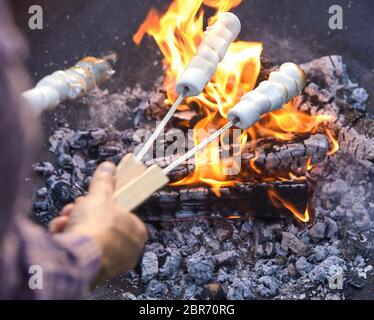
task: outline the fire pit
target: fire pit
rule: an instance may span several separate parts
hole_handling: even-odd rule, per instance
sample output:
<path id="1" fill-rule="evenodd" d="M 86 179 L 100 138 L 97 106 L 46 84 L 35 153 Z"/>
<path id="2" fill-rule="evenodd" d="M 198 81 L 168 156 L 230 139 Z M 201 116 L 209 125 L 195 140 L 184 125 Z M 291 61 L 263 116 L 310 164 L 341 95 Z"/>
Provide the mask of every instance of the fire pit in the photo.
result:
<path id="1" fill-rule="evenodd" d="M 355 289 L 362 288 L 373 270 L 370 264 L 373 234 L 371 230 L 374 211 L 372 187 L 374 146 L 372 137 L 372 120 L 359 110 L 364 109 L 367 99 L 366 91 L 351 80 L 342 57 L 330 55 L 301 64 L 308 80 L 303 95 L 294 99 L 282 109 L 266 116 L 229 147 L 231 151 L 237 147 L 242 150 L 240 172 L 237 176 L 229 178 L 223 174 L 224 163 L 219 159 L 222 146 L 218 141 L 208 146 L 208 161 L 202 161 L 198 154 L 192 162 L 178 167 L 171 173 L 172 185 L 154 194 L 137 212 L 148 224 L 151 238 L 138 268 L 107 285 L 116 287 L 115 293 L 104 285 L 92 294 L 92 298 L 103 298 L 110 291 L 111 298 L 140 299 L 154 298 L 253 299 L 270 297 L 280 299 L 343 299 L 351 297 Z M 178 8 L 173 5 L 161 15 L 152 10 L 133 38 L 139 46 L 146 33 L 154 37 L 164 56 L 165 73 L 152 88 L 143 89 L 140 84 L 116 93 L 99 90 L 81 100 L 76 108 L 88 114 L 88 120 L 77 129 L 59 116 L 59 128 L 50 133 L 49 145 L 53 158 L 39 159 L 33 170 L 43 177 L 42 186 L 36 192 L 33 208 L 33 218 L 46 225 L 63 206 L 86 192 L 92 173 L 100 161 L 109 160 L 118 163 L 125 154 L 134 151 L 142 142 L 140 128 L 154 128 L 154 121 L 162 118 L 175 98 L 175 80 L 189 58 L 202 33 L 203 14 L 192 20 L 199 8 L 198 4 L 192 8 L 186 5 L 176 16 L 186 21 L 182 28 L 172 18 Z M 172 143 L 173 128 L 192 129 L 194 142 L 199 142 L 198 130 L 216 128 L 224 124 L 228 111 L 238 99 L 277 68 L 270 57 L 261 58 L 262 44 L 240 41 L 234 44 L 214 79 L 202 95 L 188 99 L 175 115 L 161 145 L 166 146 Z M 157 163 L 163 168 L 172 161 L 170 156 L 148 160 L 147 164 Z M 171 38 L 166 35 L 170 28 L 177 30 Z M 125 126 L 121 123 L 125 118 L 132 126 Z"/>

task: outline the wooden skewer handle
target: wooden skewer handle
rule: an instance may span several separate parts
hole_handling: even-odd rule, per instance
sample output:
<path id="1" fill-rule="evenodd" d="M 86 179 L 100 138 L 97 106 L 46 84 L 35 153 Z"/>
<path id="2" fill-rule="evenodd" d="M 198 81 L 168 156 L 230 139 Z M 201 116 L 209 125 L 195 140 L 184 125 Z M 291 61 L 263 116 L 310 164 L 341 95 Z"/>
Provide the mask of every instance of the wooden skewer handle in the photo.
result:
<path id="1" fill-rule="evenodd" d="M 164 186 L 169 182 L 169 178 L 164 174 L 161 168 L 155 165 L 148 168 L 141 164 L 137 163 L 133 164 L 133 155 L 131 154 L 131 159 L 128 154 L 117 168 L 117 177 L 120 177 L 122 183 L 118 184 L 117 185 L 114 196 L 117 203 L 122 207 L 130 211 L 134 210 L 151 196 L 155 192 Z M 125 166 L 127 162 L 130 166 L 129 167 Z"/>
<path id="2" fill-rule="evenodd" d="M 134 154 L 130 153 L 123 157 L 123 158 L 119 164 L 118 164 L 116 172 L 116 185 L 115 190 L 117 190 L 124 186 L 147 170 L 147 168 L 143 163 L 136 161 Z"/>

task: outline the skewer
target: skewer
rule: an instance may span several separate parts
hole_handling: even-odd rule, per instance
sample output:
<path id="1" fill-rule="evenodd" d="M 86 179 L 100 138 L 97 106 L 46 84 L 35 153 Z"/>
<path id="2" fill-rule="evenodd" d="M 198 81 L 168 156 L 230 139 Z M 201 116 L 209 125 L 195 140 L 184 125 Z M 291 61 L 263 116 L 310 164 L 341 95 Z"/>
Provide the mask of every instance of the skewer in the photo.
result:
<path id="1" fill-rule="evenodd" d="M 237 124 L 240 120 L 239 119 L 235 119 L 233 120 L 228 122 L 225 126 L 221 128 L 204 140 L 199 144 L 193 148 L 188 151 L 187 153 L 180 157 L 163 170 L 163 174 L 167 175 L 177 167 L 193 156 L 198 152 L 205 148 L 206 146 L 212 142 L 222 134 Z"/>
<path id="2" fill-rule="evenodd" d="M 178 98 L 154 132 L 136 155 L 134 160 L 140 164 L 146 154 L 165 127 L 167 123 L 171 118 L 186 96 L 196 96 L 200 94 L 211 79 L 216 71 L 219 63 L 223 60 L 231 43 L 237 38 L 241 28 L 240 22 L 236 15 L 227 12 L 219 15 L 217 20 L 213 25 L 208 27 L 194 57 L 193 57 L 181 76 L 177 83 L 176 89 L 179 94 Z"/>
<path id="3" fill-rule="evenodd" d="M 176 167 L 201 150 L 223 133 L 233 127 L 234 125 L 244 130 L 249 128 L 259 121 L 262 115 L 281 108 L 285 104 L 297 95 L 301 94 L 305 84 L 305 74 L 297 65 L 290 63 L 286 63 L 281 66 L 279 72 L 272 72 L 268 81 L 264 81 L 254 90 L 243 96 L 237 105 L 235 105 L 228 114 L 229 122 L 223 127 L 189 151 L 163 170 L 156 165 L 147 168 L 142 164 L 142 172 L 138 171 L 138 174 L 125 185 L 121 185 L 117 188 L 114 196 L 117 203 L 123 207 L 130 211 L 136 208 L 147 199 L 156 191 L 166 185 L 169 181 L 167 174 Z M 121 175 L 123 164 L 117 168 L 117 174 Z M 139 170 L 135 165 L 132 171 Z M 122 180 L 127 178 L 122 175 Z"/>
<path id="4" fill-rule="evenodd" d="M 151 147 L 165 127 L 168 122 L 171 118 L 188 93 L 188 88 L 185 88 L 183 92 L 178 98 L 173 105 L 168 111 L 168 112 L 163 119 L 159 124 L 156 129 L 146 142 L 140 151 L 136 154 L 135 159 L 135 161 L 140 162 Z"/>

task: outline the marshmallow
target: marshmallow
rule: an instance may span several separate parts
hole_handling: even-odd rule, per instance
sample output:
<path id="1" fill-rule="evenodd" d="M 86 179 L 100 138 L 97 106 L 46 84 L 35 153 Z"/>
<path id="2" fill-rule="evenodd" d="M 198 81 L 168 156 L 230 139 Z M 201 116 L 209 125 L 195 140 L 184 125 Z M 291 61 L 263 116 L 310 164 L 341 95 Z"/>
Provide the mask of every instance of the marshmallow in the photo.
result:
<path id="1" fill-rule="evenodd" d="M 177 83 L 177 92 L 180 94 L 187 92 L 186 96 L 195 96 L 200 94 L 211 79 L 217 69 L 219 62 L 221 62 L 226 54 L 228 49 L 231 44 L 237 37 L 241 28 L 240 20 L 232 13 L 223 13 L 218 16 L 217 20 L 213 25 L 208 27 L 205 33 L 200 45 L 197 50 L 196 55 L 185 69 Z"/>
<path id="2" fill-rule="evenodd" d="M 235 125 L 244 130 L 252 126 L 258 121 L 262 115 L 280 108 L 295 96 L 301 93 L 305 85 L 305 75 L 301 69 L 296 65 L 291 63 L 287 63 L 282 65 L 279 72 L 272 72 L 269 77 L 270 80 L 261 82 L 259 86 L 254 90 L 243 96 L 239 102 L 230 111 L 227 118 L 231 121 L 240 121 Z"/>

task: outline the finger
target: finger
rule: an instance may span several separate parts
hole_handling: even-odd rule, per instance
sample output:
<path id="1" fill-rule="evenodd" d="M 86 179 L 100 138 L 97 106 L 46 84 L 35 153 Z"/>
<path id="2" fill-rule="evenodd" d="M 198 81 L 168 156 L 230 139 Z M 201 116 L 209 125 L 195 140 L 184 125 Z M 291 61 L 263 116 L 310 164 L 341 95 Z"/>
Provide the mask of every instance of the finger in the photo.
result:
<path id="1" fill-rule="evenodd" d="M 62 216 L 70 216 L 72 211 L 74 210 L 75 206 L 75 204 L 73 203 L 66 205 L 62 210 L 60 214 Z"/>
<path id="2" fill-rule="evenodd" d="M 127 235 L 135 241 L 141 248 L 143 246 L 148 239 L 148 230 L 144 223 L 143 222 L 137 215 L 133 214 L 121 209 L 117 215 L 116 219 L 117 219 L 118 223 L 122 223 L 122 224 L 126 225 L 127 229 L 131 231 L 131 233 Z"/>
<path id="3" fill-rule="evenodd" d="M 69 218 L 68 216 L 61 216 L 52 220 L 49 225 L 49 231 L 54 234 L 63 232 L 67 224 L 68 224 Z"/>
<path id="4" fill-rule="evenodd" d="M 89 195 L 94 197 L 107 199 L 113 195 L 115 181 L 114 177 L 116 168 L 114 164 L 109 162 L 104 162 L 97 168 L 92 178 L 89 190 Z"/>
<path id="5" fill-rule="evenodd" d="M 81 196 L 77 198 L 74 203 L 76 205 L 85 200 L 87 198 L 85 196 Z"/>

